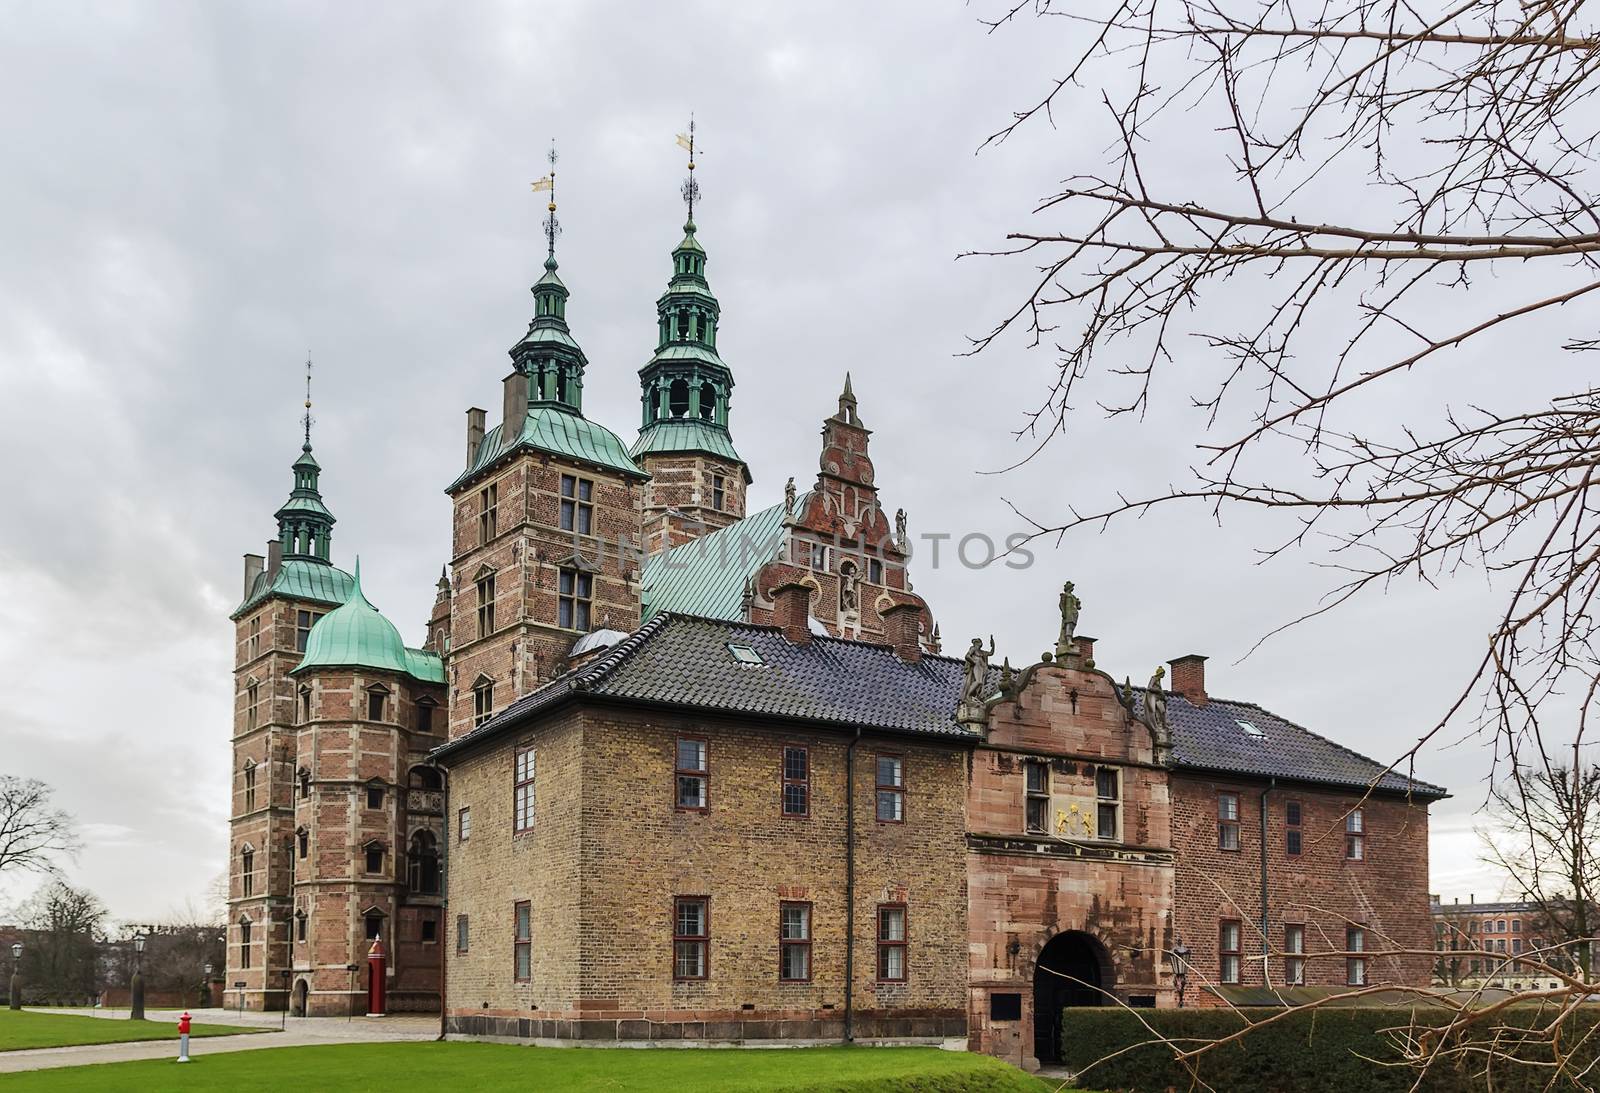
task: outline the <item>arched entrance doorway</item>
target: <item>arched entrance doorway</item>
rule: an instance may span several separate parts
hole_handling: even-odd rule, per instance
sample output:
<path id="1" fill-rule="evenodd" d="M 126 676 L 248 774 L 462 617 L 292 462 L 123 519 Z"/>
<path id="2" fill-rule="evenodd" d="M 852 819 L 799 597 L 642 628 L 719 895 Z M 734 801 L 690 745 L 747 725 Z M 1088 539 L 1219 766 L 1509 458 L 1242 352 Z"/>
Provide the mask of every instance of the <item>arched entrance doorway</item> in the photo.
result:
<path id="1" fill-rule="evenodd" d="M 1066 931 L 1052 938 L 1040 953 L 1035 966 L 1034 993 L 1034 1023 L 1035 1055 L 1042 1062 L 1059 1061 L 1061 1054 L 1061 1011 L 1066 1007 L 1104 1005 L 1107 1000 L 1106 994 L 1114 985 L 1114 977 L 1109 955 L 1102 944 L 1089 934 L 1077 931 Z"/>
<path id="2" fill-rule="evenodd" d="M 309 985 L 305 979 L 301 979 L 296 982 L 292 993 L 291 1006 L 291 1015 L 298 1017 L 307 1017 L 307 1008 Z"/>

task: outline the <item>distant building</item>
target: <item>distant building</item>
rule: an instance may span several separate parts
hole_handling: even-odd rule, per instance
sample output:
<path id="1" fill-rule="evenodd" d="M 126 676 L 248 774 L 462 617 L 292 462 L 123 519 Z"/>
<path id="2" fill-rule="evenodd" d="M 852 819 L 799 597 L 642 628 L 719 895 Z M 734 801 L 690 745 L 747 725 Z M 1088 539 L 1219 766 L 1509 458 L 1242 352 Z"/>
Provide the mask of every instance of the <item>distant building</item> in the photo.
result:
<path id="1" fill-rule="evenodd" d="M 1477 903 L 1471 895 L 1464 905 L 1459 899 L 1447 904 L 1430 894 L 1436 956 L 1432 983 L 1439 987 L 1474 990 L 1483 988 L 1516 991 L 1558 988 L 1560 982 L 1529 962 L 1534 959 L 1555 969 L 1573 969 L 1576 956 L 1566 949 L 1556 950 L 1566 935 L 1566 929 L 1552 922 L 1538 903 L 1519 901 Z M 1600 927 L 1600 907 L 1594 921 Z M 1591 971 L 1595 956 L 1591 953 Z"/>

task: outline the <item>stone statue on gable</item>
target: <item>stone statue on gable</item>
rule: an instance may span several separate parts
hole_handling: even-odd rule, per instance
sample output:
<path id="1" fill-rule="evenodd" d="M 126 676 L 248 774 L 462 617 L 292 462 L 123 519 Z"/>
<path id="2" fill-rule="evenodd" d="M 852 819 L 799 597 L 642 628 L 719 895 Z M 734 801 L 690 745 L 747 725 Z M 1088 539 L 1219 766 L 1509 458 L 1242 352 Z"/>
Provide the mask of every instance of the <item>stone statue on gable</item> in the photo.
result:
<path id="1" fill-rule="evenodd" d="M 996 652 L 994 639 L 991 634 L 988 650 L 984 650 L 981 638 L 974 637 L 965 656 L 965 666 L 962 705 L 975 708 L 981 706 L 988 684 L 989 659 Z"/>
<path id="2" fill-rule="evenodd" d="M 1067 656 L 1071 651 L 1076 628 L 1081 610 L 1081 600 L 1074 593 L 1074 582 L 1068 581 L 1064 585 L 1058 601 L 1061 616 L 1060 631 L 1055 653 L 1058 658 Z"/>
<path id="3" fill-rule="evenodd" d="M 794 514 L 796 502 L 796 490 L 795 479 L 791 476 L 787 481 L 785 488 L 785 514 L 791 516 Z"/>

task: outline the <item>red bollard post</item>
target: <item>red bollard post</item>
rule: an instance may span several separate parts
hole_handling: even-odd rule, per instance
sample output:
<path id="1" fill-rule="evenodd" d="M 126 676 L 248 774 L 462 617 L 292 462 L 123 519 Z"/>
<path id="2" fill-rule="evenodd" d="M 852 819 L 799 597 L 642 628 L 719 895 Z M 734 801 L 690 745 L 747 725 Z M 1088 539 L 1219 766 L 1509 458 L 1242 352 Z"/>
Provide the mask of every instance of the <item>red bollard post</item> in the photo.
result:
<path id="1" fill-rule="evenodd" d="M 180 1048 L 177 1062 L 184 1063 L 189 1061 L 189 1041 L 191 1022 L 191 1016 L 186 1010 L 178 1020 L 178 1030 L 180 1034 Z"/>

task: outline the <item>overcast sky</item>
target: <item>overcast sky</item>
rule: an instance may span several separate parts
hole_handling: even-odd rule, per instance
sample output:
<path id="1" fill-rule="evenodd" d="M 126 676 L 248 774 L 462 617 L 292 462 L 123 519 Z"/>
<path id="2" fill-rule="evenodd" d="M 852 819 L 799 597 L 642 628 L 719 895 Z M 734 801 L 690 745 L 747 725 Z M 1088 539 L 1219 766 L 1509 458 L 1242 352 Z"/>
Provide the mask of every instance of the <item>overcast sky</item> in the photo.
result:
<path id="1" fill-rule="evenodd" d="M 361 554 L 366 593 L 417 643 L 449 543 L 446 486 L 462 467 L 465 407 L 498 407 L 507 349 L 525 328 L 542 253 L 541 200 L 528 193 L 552 136 L 560 143 L 561 263 L 573 331 L 589 357 L 585 412 L 631 440 L 639 422 L 637 371 L 655 345 L 654 309 L 683 220 L 676 134 L 695 111 L 701 139 L 699 227 L 723 313 L 718 346 L 736 374 L 732 435 L 753 470 L 752 509 L 780 500 L 785 477 L 815 475 L 819 427 L 851 370 L 887 507 L 908 509 L 913 532 L 1008 534 L 1021 526 L 1003 499 L 1041 510 L 1176 479 L 1193 459 L 1181 396 L 1159 399 L 1143 428 L 1079 416 L 1070 434 L 1020 471 L 990 476 L 1021 454 L 1012 434 L 1041 393 L 1053 359 L 1012 338 L 974 360 L 955 355 L 1020 300 L 1028 265 L 955 254 L 999 245 L 1059 179 L 1100 159 L 1068 114 L 975 157 L 980 140 L 1044 88 L 1063 55 L 1063 27 L 1031 24 L 989 37 L 966 4 L 894 4 L 10 4 L 0 47 L 0 223 L 0 456 L 8 472 L 0 534 L 0 664 L 5 665 L 0 771 L 46 779 L 81 823 L 89 846 L 70 872 L 126 920 L 150 920 L 200 900 L 225 861 L 232 637 L 243 553 L 263 549 L 297 452 L 303 359 L 316 357 L 316 444 L 341 567 Z M 1385 760 L 1434 721 L 1480 647 L 1495 603 L 1482 583 L 1398 587 L 1243 654 L 1269 629 L 1315 604 L 1329 580 L 1303 556 L 1255 564 L 1270 527 L 1174 511 L 1039 550 L 1028 570 L 917 561 L 913 578 L 938 615 L 948 651 L 991 632 L 1015 665 L 1053 645 L 1060 581 L 1075 579 L 1100 663 L 1120 679 L 1186 652 L 1207 653 L 1212 693 L 1252 701 Z M 1433 886 L 1448 895 L 1495 895 L 1470 834 L 1489 757 L 1473 745 L 1426 753 L 1418 773 L 1457 794 L 1433 810 Z M 0 886 L 0 910 L 24 893 Z"/>

